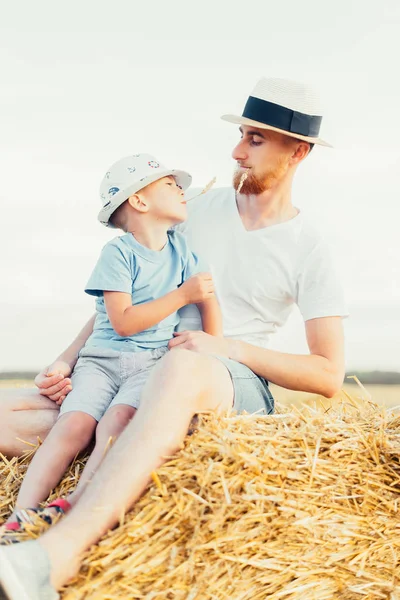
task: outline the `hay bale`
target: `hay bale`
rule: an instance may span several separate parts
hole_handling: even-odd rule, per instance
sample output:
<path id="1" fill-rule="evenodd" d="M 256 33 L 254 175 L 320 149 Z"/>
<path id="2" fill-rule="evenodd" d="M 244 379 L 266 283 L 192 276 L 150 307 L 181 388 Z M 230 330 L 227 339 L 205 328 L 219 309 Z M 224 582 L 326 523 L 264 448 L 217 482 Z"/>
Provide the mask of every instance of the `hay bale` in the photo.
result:
<path id="1" fill-rule="evenodd" d="M 106 536 L 86 554 L 80 575 L 64 590 L 63 600 L 81 599 L 258 600 L 269 598 L 276 600 L 400 599 L 400 416 L 370 404 L 362 411 L 348 399 L 334 411 L 318 412 L 309 407 L 290 410 L 270 417 L 232 415 L 227 417 L 202 416 L 197 434 L 186 440 L 183 450 L 153 475 L 153 483 L 122 524 Z M 29 458 L 0 461 L 0 518 L 7 515 Z M 75 461 L 56 494 L 74 488 L 84 461 Z"/>

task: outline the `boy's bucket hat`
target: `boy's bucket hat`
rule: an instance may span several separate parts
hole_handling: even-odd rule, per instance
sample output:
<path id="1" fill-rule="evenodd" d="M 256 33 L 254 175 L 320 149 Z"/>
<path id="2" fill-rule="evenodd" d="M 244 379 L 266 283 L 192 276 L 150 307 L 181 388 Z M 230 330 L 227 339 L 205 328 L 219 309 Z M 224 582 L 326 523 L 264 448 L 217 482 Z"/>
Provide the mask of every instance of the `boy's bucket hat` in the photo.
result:
<path id="1" fill-rule="evenodd" d="M 289 80 L 273 78 L 262 78 L 256 85 L 248 99 L 241 116 L 228 114 L 221 117 L 222 119 L 230 122 L 279 132 L 292 137 L 315 144 L 331 147 L 331 145 L 319 138 L 319 131 L 322 118 L 322 111 L 319 99 L 315 91 L 307 85 Z"/>
<path id="2" fill-rule="evenodd" d="M 185 190 L 190 186 L 192 179 L 191 175 L 183 171 L 172 169 L 168 169 L 156 160 L 154 156 L 147 154 L 136 154 L 121 159 L 112 165 L 105 175 L 101 183 L 99 192 L 102 204 L 102 208 L 98 216 L 98 220 L 106 226 L 113 227 L 109 220 L 113 212 L 132 195 L 139 191 L 148 185 L 166 176 L 173 176 L 180 187 Z"/>

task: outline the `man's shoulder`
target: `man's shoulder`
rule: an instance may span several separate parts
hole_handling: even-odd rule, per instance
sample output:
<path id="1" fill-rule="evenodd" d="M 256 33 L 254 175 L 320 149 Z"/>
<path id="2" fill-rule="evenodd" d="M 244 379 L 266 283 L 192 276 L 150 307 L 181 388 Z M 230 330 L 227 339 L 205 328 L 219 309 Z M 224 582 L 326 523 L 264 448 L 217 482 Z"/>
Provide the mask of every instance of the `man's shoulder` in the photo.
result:
<path id="1" fill-rule="evenodd" d="M 323 233 L 320 228 L 315 225 L 307 214 L 302 211 L 300 217 L 299 225 L 300 224 L 299 230 L 298 241 L 300 246 L 304 247 L 305 250 L 311 251 L 322 243 L 324 239 Z"/>
<path id="2" fill-rule="evenodd" d="M 329 233 L 324 226 L 318 227 L 311 218 L 306 215 L 302 214 L 302 223 L 301 232 L 298 238 L 296 253 L 298 269 L 300 274 L 306 264 L 317 266 L 320 265 L 329 265 L 333 258 L 334 250 L 329 240 Z"/>

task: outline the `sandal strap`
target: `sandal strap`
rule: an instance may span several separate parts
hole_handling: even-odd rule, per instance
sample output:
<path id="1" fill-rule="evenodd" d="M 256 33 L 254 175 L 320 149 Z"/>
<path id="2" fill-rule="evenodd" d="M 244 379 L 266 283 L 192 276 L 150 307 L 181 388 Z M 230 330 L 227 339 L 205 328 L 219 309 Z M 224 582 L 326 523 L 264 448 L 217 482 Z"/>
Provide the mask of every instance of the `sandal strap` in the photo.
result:
<path id="1" fill-rule="evenodd" d="M 61 515 L 63 515 L 71 509 L 71 505 L 66 499 L 58 498 L 51 503 L 45 507 L 37 510 L 37 513 L 40 518 L 49 525 L 53 524 L 55 518 L 57 518 Z M 55 516 L 52 510 L 55 510 L 57 514 Z"/>
<path id="2" fill-rule="evenodd" d="M 16 521 L 15 522 L 5 523 L 3 527 L 4 527 L 4 531 L 19 531 L 21 528 L 20 522 Z"/>
<path id="3" fill-rule="evenodd" d="M 70 503 L 65 499 L 61 498 L 58 498 L 46 506 L 48 507 L 46 508 L 54 508 L 58 509 L 57 512 L 67 513 L 71 508 L 72 508 Z"/>
<path id="4" fill-rule="evenodd" d="M 37 509 L 29 508 L 27 509 L 22 509 L 18 510 L 15 514 L 16 520 L 20 526 L 20 527 L 26 525 L 24 524 L 28 524 L 33 525 L 35 521 L 35 518 L 37 514 Z"/>

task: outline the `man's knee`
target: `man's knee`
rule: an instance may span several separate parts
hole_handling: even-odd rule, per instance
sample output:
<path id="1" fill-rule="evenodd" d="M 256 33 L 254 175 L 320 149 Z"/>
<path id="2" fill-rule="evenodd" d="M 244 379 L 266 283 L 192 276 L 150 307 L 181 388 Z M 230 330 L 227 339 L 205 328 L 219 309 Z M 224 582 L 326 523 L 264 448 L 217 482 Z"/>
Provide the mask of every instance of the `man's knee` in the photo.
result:
<path id="1" fill-rule="evenodd" d="M 201 410 L 226 410 L 232 406 L 234 394 L 232 380 L 228 370 L 222 362 L 216 357 L 184 349 L 174 349 L 166 354 L 160 361 L 159 370 L 155 375 L 157 383 L 165 388 L 182 390 L 186 393 L 176 395 L 176 403 L 181 396 L 183 402 L 188 403 L 188 397 L 192 397 L 194 404 L 194 411 Z"/>
<path id="2" fill-rule="evenodd" d="M 159 363 L 160 370 L 162 370 L 170 374 L 176 375 L 183 377 L 204 371 L 205 366 L 204 355 L 185 349 L 173 349 L 163 356 Z"/>

